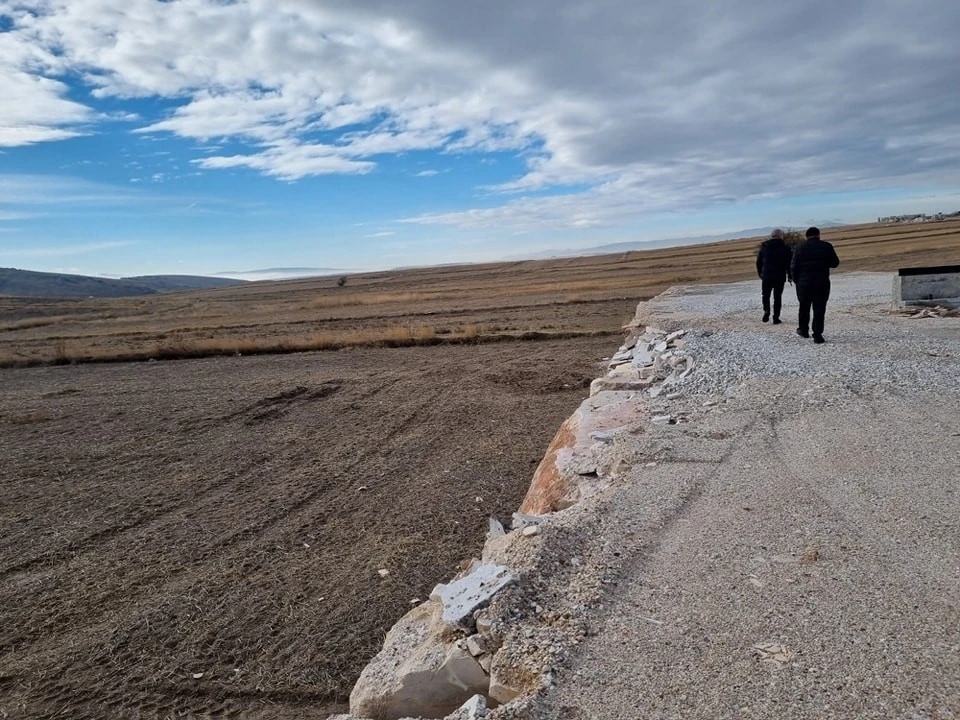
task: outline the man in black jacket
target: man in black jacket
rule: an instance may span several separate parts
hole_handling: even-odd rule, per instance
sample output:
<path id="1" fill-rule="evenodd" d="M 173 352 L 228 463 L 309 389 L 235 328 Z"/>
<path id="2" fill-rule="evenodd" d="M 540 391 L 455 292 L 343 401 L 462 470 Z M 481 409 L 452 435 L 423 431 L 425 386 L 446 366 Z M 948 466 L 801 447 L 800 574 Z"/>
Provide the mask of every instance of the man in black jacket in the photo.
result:
<path id="1" fill-rule="evenodd" d="M 783 234 L 779 228 L 771 232 L 771 238 L 767 240 L 761 245 L 756 260 L 757 272 L 762 281 L 763 322 L 767 322 L 770 318 L 770 296 L 773 292 L 773 324 L 781 324 L 780 318 L 782 303 L 782 294 L 786 280 L 790 278 L 791 251 L 784 241 Z"/>
<path id="2" fill-rule="evenodd" d="M 799 323 L 796 333 L 805 338 L 810 337 L 808 330 L 811 306 L 813 311 L 812 330 L 814 342 L 820 344 L 825 342 L 823 336 L 825 312 L 830 292 L 830 270 L 839 266 L 839 259 L 832 245 L 820 239 L 820 230 L 811 226 L 805 233 L 806 241 L 795 249 L 791 265 L 791 273 L 796 285 L 799 304 Z"/>

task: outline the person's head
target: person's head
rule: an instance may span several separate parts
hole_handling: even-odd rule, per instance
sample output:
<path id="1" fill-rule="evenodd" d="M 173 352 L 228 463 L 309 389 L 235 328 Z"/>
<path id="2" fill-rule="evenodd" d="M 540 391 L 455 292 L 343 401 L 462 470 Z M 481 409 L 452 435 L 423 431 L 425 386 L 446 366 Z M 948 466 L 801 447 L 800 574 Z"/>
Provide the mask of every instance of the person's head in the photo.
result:
<path id="1" fill-rule="evenodd" d="M 781 229 L 777 228 L 771 232 L 771 238 L 777 240 L 783 240 L 784 234 Z"/>
<path id="2" fill-rule="evenodd" d="M 805 235 L 806 239 L 815 239 L 813 238 L 819 239 L 820 235 L 820 230 L 816 227 L 810 227 L 806 230 Z"/>

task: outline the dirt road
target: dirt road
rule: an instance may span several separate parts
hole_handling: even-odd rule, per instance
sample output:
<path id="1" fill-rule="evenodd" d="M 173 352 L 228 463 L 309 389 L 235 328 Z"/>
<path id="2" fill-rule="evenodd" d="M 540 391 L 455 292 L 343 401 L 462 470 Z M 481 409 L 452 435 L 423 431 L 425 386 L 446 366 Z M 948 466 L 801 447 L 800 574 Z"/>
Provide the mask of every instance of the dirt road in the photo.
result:
<path id="1" fill-rule="evenodd" d="M 582 399 L 600 357 L 616 346 L 617 337 L 554 342 L 369 350 L 154 363 L 53 367 L 2 371 L 0 417 L 4 458 L 0 478 L 0 716 L 89 718 L 182 717 L 286 718 L 324 717 L 338 705 L 394 620 L 479 549 L 490 514 L 506 518 L 519 505 L 534 467 L 558 425 Z"/>

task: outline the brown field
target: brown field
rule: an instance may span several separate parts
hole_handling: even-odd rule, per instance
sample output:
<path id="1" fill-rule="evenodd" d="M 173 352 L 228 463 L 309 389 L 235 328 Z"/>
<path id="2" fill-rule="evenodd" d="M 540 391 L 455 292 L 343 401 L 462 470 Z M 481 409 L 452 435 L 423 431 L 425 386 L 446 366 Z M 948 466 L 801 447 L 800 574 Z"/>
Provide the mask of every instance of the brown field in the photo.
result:
<path id="1" fill-rule="evenodd" d="M 752 278 L 753 240 L 613 256 L 356 275 L 342 288 L 326 278 L 134 299 L 72 302 L 0 299 L 0 353 L 8 365 L 220 354 L 245 355 L 153 363 L 76 364 L 0 369 L 0 429 L 4 458 L 0 475 L 0 718 L 320 717 L 341 707 L 354 679 L 396 618 L 479 550 L 489 515 L 509 519 L 557 425 L 577 406 L 638 300 L 677 283 Z M 831 233 L 846 270 L 960 262 L 960 223 L 851 228 Z M 248 356 L 306 348 L 338 351 Z"/>
<path id="2" fill-rule="evenodd" d="M 421 269 L 351 275 L 345 287 L 337 287 L 336 277 L 253 284 L 207 291 L 110 300 L 49 300 L 0 298 L 0 367 L 56 362 L 187 357 L 335 349 L 360 346 L 394 346 L 580 336 L 613 332 L 632 316 L 635 303 L 678 283 L 726 282 L 754 277 L 752 258 L 758 241 L 752 239 L 696 246 L 591 257 Z M 960 261 L 960 221 L 911 225 L 853 226 L 825 232 L 825 238 L 835 243 L 846 270 L 887 270 L 908 266 Z"/>

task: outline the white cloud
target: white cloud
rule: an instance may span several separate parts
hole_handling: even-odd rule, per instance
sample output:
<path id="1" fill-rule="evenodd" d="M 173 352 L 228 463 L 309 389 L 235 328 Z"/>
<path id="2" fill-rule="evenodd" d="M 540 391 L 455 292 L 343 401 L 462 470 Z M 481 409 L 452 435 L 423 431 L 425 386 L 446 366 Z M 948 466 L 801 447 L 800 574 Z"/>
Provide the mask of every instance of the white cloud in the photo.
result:
<path id="1" fill-rule="evenodd" d="M 439 174 L 439 171 L 434 169 L 427 169 L 429 170 L 424 170 L 416 173 L 415 176 L 418 177 L 431 177 Z"/>
<path id="2" fill-rule="evenodd" d="M 523 153 L 527 172 L 496 189 L 514 194 L 500 207 L 419 216 L 417 222 L 477 227 L 593 227 L 615 224 L 640 213 L 807 192 L 960 182 L 960 141 L 953 127 L 960 112 L 955 76 L 960 57 L 954 31 L 960 24 L 960 5 L 954 0 L 925 0 L 922 12 L 900 0 L 809 0 L 803 3 L 663 1 L 529 0 L 489 5 L 430 0 L 234 0 L 0 0 L 0 10 L 14 19 L 14 30 L 0 34 L 0 71 L 17 101 L 0 108 L 0 146 L 50 141 L 87 131 L 99 118 L 98 98 L 162 97 L 181 103 L 170 115 L 144 122 L 140 133 L 171 133 L 209 145 L 195 164 L 206 169 L 247 168 L 285 180 L 324 174 L 361 174 L 373 171 L 379 156 L 418 151 Z M 81 76 L 89 93 L 70 91 L 63 78 Z M 566 187 L 566 195 L 537 195 Z"/>
<path id="3" fill-rule="evenodd" d="M 80 244 L 65 246 L 57 246 L 22 248 L 9 249 L 0 247 L 0 257 L 17 258 L 45 258 L 91 254 L 133 245 L 136 243 L 126 241 L 112 241 L 106 242 Z"/>

